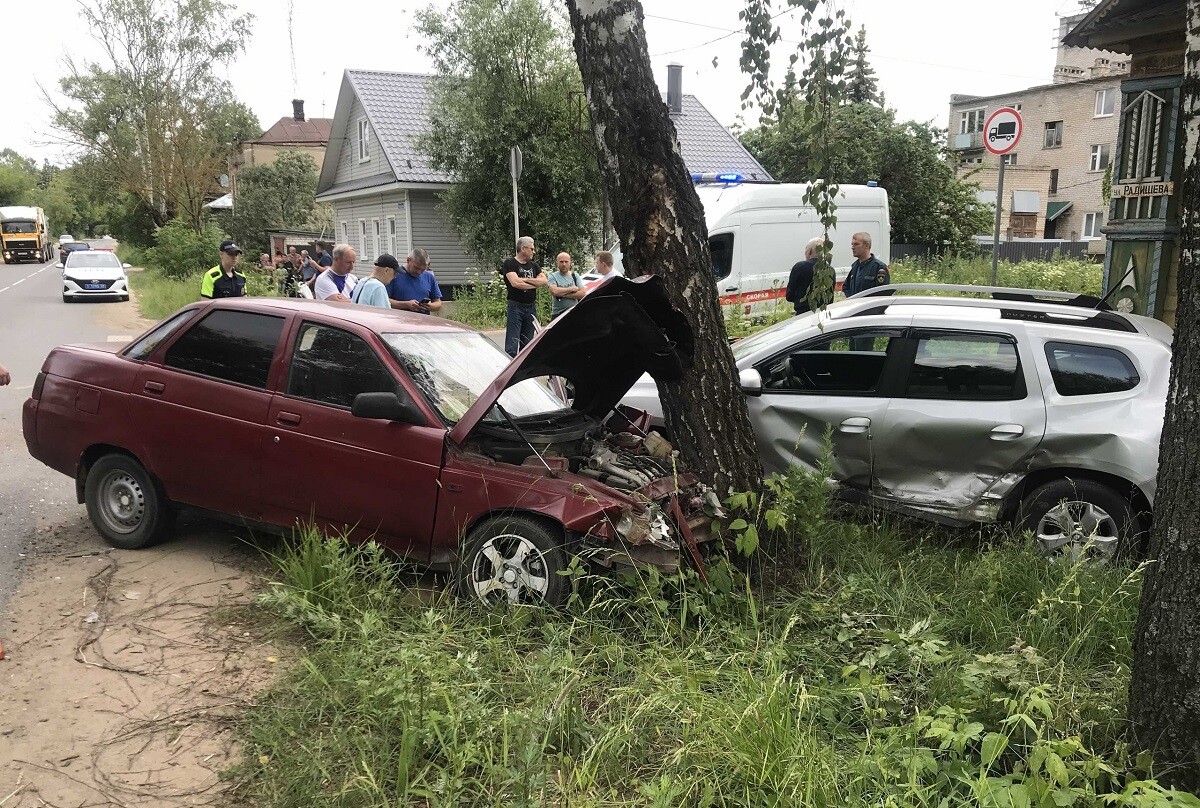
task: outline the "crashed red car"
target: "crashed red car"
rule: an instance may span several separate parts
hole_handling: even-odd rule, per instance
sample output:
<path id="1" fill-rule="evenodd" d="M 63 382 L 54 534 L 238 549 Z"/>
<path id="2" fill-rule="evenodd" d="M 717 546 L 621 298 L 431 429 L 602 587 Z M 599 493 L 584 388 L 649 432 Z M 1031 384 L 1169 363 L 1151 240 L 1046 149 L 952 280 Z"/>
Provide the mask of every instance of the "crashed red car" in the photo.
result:
<path id="1" fill-rule="evenodd" d="M 660 436 L 643 432 L 638 412 L 618 408 L 618 402 L 641 374 L 678 379 L 691 344 L 685 321 L 668 304 L 657 278 L 606 284 L 544 330 L 512 361 L 481 333 L 441 318 L 335 303 L 282 299 L 223 299 L 187 306 L 121 350 L 109 344 L 60 346 L 49 354 L 23 412 L 24 436 L 31 456 L 71 477 L 97 531 L 114 547 L 138 549 L 165 536 L 178 505 L 199 509 L 244 525 L 287 530 L 302 522 L 372 541 L 437 568 L 456 569 L 463 591 L 485 600 L 560 603 L 567 595 L 563 571 L 575 554 L 602 566 L 651 564 L 669 572 L 711 538 L 709 526 L 720 505 L 713 493 L 677 465 L 677 456 Z M 555 378 L 569 381 L 572 401 L 560 396 Z"/>

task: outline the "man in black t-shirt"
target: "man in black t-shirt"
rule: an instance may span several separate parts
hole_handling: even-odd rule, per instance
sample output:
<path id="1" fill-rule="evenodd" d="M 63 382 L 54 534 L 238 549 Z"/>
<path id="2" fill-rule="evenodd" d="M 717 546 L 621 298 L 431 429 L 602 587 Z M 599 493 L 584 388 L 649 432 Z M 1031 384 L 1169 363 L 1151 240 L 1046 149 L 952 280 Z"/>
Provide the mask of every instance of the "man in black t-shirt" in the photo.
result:
<path id="1" fill-rule="evenodd" d="M 808 299 L 813 281 L 817 250 L 821 247 L 824 241 L 823 237 L 812 238 L 804 247 L 804 260 L 795 264 L 791 269 L 785 293 L 785 299 L 794 305 L 794 314 L 801 314 L 810 311 L 810 305 Z"/>
<path id="2" fill-rule="evenodd" d="M 518 239 L 514 257 L 506 259 L 499 270 L 507 288 L 507 301 L 505 351 L 513 357 L 533 338 L 536 313 L 536 297 L 538 288 L 547 285 L 547 280 L 534 260 L 535 244 L 531 237 L 523 236 Z"/>

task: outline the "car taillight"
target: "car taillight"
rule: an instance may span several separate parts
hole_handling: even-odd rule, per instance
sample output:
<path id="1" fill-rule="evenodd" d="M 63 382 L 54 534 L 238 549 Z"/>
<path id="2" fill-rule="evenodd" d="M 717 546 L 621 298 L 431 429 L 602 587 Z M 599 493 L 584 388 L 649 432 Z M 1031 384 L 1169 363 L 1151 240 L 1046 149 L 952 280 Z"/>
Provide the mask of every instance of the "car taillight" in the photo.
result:
<path id="1" fill-rule="evenodd" d="M 34 400 L 39 400 L 44 386 L 47 374 L 44 372 L 39 372 L 35 380 L 32 391 L 31 396 Z"/>

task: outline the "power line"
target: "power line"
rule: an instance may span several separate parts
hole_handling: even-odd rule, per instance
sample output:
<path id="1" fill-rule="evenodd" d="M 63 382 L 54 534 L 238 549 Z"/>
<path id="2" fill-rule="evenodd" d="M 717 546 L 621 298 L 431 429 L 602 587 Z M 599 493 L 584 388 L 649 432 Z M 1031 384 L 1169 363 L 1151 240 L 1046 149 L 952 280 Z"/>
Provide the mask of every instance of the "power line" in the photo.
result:
<path id="1" fill-rule="evenodd" d="M 651 15 L 644 15 L 668 21 L 697 25 L 715 30 L 726 30 L 724 34 L 711 40 L 692 46 L 659 53 L 651 54 L 651 58 L 679 53 L 707 46 L 737 34 L 745 32 L 745 28 L 723 29 L 713 26 L 695 23 L 689 23 L 685 21 Z M 800 8 L 800 6 L 794 6 L 772 15 L 769 19 L 774 20 L 782 16 L 792 13 Z M 801 44 L 787 40 L 777 40 L 791 44 Z"/>

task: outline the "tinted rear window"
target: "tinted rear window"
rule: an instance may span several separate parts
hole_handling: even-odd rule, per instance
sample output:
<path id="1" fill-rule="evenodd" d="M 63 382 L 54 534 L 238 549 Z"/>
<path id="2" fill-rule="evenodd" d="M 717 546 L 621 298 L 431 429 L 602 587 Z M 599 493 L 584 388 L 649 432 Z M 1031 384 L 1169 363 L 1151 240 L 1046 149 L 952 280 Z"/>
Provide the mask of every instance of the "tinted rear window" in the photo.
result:
<path id="1" fill-rule="evenodd" d="M 218 310 L 211 313 L 181 336 L 167 352 L 163 363 L 167 366 L 231 382 L 259 388 L 266 388 L 273 358 L 285 318 L 239 311 Z"/>
<path id="2" fill-rule="evenodd" d="M 1094 346 L 1056 342 L 1049 342 L 1044 346 L 1055 388 L 1060 395 L 1067 396 L 1092 395 L 1119 392 L 1132 389 L 1140 383 L 1140 378 L 1133 364 L 1125 354 L 1116 349 Z"/>

